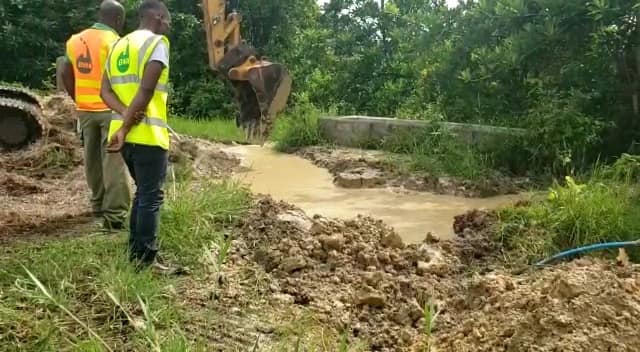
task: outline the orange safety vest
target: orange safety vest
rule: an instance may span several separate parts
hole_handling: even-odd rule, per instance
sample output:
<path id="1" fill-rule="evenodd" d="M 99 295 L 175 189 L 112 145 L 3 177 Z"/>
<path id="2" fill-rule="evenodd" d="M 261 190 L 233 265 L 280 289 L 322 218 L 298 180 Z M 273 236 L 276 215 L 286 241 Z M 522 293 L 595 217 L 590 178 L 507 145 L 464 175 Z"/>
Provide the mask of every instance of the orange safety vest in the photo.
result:
<path id="1" fill-rule="evenodd" d="M 74 35 L 67 41 L 66 46 L 67 59 L 72 63 L 75 80 L 75 100 L 78 111 L 110 111 L 109 107 L 103 102 L 100 96 L 100 89 L 107 56 L 112 46 L 119 38 L 118 34 L 111 28 L 101 23 L 96 23 L 92 27 Z"/>

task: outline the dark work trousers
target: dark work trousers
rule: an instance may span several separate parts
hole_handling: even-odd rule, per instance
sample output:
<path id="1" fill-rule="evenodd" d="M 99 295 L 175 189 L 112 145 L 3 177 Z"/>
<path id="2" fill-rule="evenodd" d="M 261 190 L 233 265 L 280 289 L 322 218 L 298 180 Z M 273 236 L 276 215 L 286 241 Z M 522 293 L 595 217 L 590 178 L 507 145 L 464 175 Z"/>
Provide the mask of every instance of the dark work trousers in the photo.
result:
<path id="1" fill-rule="evenodd" d="M 130 259 L 145 264 L 151 264 L 156 256 L 158 250 L 157 245 L 157 234 L 159 226 L 159 212 L 164 200 L 164 195 L 162 187 L 165 180 L 168 163 L 168 152 L 159 147 L 125 143 L 121 151 L 124 160 L 135 183 L 136 187 L 130 218 L 129 253 Z"/>

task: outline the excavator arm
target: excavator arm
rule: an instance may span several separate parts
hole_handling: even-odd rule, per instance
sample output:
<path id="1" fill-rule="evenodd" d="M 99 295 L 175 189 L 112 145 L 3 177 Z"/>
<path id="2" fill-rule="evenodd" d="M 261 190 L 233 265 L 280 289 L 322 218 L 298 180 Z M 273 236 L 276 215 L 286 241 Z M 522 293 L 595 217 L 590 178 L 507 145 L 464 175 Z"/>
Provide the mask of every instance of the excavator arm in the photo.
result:
<path id="1" fill-rule="evenodd" d="M 242 43 L 240 31 L 241 15 L 234 10 L 228 11 L 225 0 L 203 0 L 203 10 L 210 70 L 220 74 L 231 83 L 234 91 L 235 98 L 239 106 L 239 113 L 236 119 L 237 125 L 245 130 L 248 141 L 258 141 L 263 144 L 269 133 L 277 116 L 285 107 L 290 93 L 292 81 L 286 69 L 280 64 L 274 63 L 258 57 L 255 48 Z"/>
<path id="2" fill-rule="evenodd" d="M 255 48 L 242 43 L 240 31 L 241 17 L 235 10 L 227 11 L 226 0 L 202 0 L 206 38 L 210 68 L 228 80 L 233 88 L 239 107 L 239 113 L 236 118 L 237 125 L 245 130 L 248 141 L 263 144 L 269 133 L 278 114 L 285 108 L 291 89 L 291 79 L 286 69 L 282 65 L 258 58 Z M 29 90 L 0 84 L 0 150 L 11 150 L 24 148 L 42 136 L 43 131 L 42 118 L 42 106 L 37 95 Z M 59 69 L 56 76 L 60 77 Z"/>

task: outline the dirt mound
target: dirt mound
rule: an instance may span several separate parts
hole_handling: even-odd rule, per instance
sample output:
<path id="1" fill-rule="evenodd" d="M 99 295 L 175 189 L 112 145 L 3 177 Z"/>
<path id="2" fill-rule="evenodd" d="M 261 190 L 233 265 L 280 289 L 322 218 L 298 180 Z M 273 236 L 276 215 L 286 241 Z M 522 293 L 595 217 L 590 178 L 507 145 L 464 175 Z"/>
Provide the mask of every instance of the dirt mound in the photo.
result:
<path id="1" fill-rule="evenodd" d="M 350 149 L 346 148 L 338 149 L 316 146 L 300 149 L 297 154 L 328 170 L 333 174 L 335 183 L 341 187 L 354 188 L 400 187 L 415 191 L 425 191 L 443 194 L 477 198 L 519 193 L 529 181 L 525 179 L 513 179 L 505 176 L 497 175 L 473 181 L 460 178 L 437 176 L 422 172 L 410 172 L 406 170 L 401 170 L 380 151 Z"/>
<path id="2" fill-rule="evenodd" d="M 438 326 L 436 351 L 475 351 L 639 351 L 640 336 L 636 328 L 640 322 L 640 267 L 620 268 L 608 263 L 583 261 L 563 265 L 526 276 L 516 277 L 498 273 L 475 277 L 465 282 L 458 300 L 449 300 Z"/>
<path id="3" fill-rule="evenodd" d="M 179 139 L 172 135 L 172 146 L 169 157 L 170 162 L 187 169 L 191 172 L 198 178 L 217 178 L 230 175 L 231 173 L 239 171 L 241 162 L 238 158 L 231 154 L 223 151 L 224 145 L 207 141 L 202 139 L 188 137 L 180 135 Z"/>
<path id="4" fill-rule="evenodd" d="M 84 175 L 82 165 L 82 150 L 79 137 L 75 133 L 76 114 L 73 101 L 67 95 L 57 94 L 45 98 L 42 123 L 43 127 L 43 137 L 27 148 L 13 152 L 0 153 L 0 169 L 10 171 L 0 173 L 0 201 L 4 205 L 0 210 L 0 239 L 23 238 L 27 235 L 51 233 L 72 224 L 88 221 L 85 210 L 89 208 Z"/>
<path id="5" fill-rule="evenodd" d="M 313 312 L 316 321 L 348 336 L 351 343 L 365 342 L 371 351 L 422 351 L 427 341 L 424 331 L 426 306 L 431 303 L 439 310 L 430 342 L 435 351 L 588 351 L 592 350 L 631 351 L 637 347 L 640 337 L 635 331 L 640 319 L 640 266 L 620 268 L 601 262 L 577 262 L 516 276 L 506 273 L 497 263 L 482 256 L 496 257 L 499 249 L 496 245 L 480 245 L 490 243 L 488 235 L 494 220 L 491 214 L 478 211 L 469 212 L 456 220 L 460 235 L 452 240 L 441 241 L 429 236 L 419 245 L 405 245 L 392 230 L 379 221 L 364 216 L 345 221 L 316 216 L 311 218 L 295 207 L 263 197 L 239 226 L 232 244 L 225 271 L 227 309 L 232 312 L 247 312 L 240 307 L 262 305 L 262 311 L 276 312 L 284 309 Z"/>
<path id="6" fill-rule="evenodd" d="M 230 261 L 236 265 L 248 262 L 257 264 L 271 277 L 270 293 L 275 301 L 285 304 L 293 304 L 310 308 L 319 314 L 321 321 L 340 331 L 349 331 L 354 338 L 367 340 L 373 350 L 390 351 L 412 344 L 422 326 L 422 308 L 427 301 L 443 299 L 446 288 L 438 281 L 460 267 L 456 259 L 445 252 L 436 250 L 427 244 L 415 245 L 404 245 L 398 235 L 381 222 L 367 217 L 360 217 L 347 221 L 319 217 L 309 218 L 299 210 L 287 204 L 275 202 L 268 197 L 257 202 L 256 210 L 243 222 L 239 231 L 240 235 L 233 243 Z"/>
<path id="7" fill-rule="evenodd" d="M 82 163 L 82 155 L 79 138 L 74 132 L 76 117 L 73 101 L 67 96 L 60 93 L 46 98 L 44 104 L 43 118 L 41 122 L 43 126 L 43 134 L 41 138 L 26 149 L 15 152 L 0 153 L 0 167 L 27 177 L 38 178 L 61 178 L 70 170 Z"/>

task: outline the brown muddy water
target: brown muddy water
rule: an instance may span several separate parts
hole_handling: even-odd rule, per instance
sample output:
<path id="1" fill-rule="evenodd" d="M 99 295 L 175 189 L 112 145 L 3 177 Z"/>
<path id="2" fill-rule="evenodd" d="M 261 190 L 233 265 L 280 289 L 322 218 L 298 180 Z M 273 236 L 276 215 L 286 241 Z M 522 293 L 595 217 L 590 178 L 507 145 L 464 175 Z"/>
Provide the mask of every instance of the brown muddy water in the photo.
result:
<path id="1" fill-rule="evenodd" d="M 474 208 L 487 209 L 501 207 L 522 199 L 522 195 L 510 195 L 479 199 L 475 199 L 385 188 L 367 189 L 347 189 L 338 187 L 333 184 L 333 177 L 327 170 L 316 166 L 311 162 L 295 155 L 279 153 L 266 146 L 235 146 L 224 149 L 242 159 L 242 165 L 249 170 L 235 175 L 236 179 L 246 184 L 254 193 L 269 194 L 275 199 L 292 203 L 303 209 L 309 215 L 320 214 L 324 216 L 346 219 L 355 217 L 359 214 L 371 216 L 382 220 L 395 229 L 406 243 L 416 243 L 422 241 L 429 232 L 441 238 L 448 238 L 454 235 L 452 226 L 454 217 Z"/>

